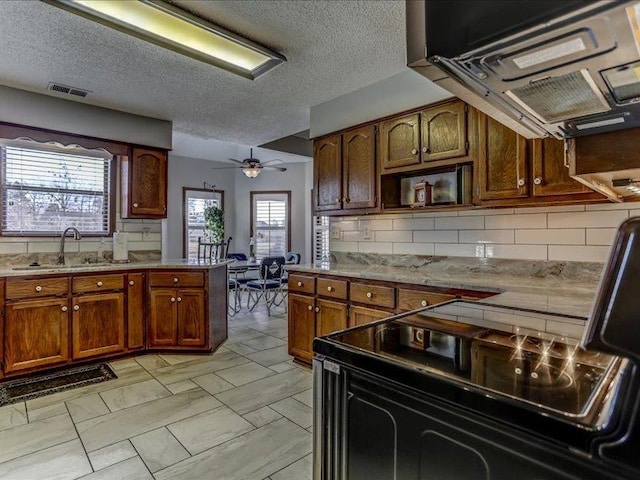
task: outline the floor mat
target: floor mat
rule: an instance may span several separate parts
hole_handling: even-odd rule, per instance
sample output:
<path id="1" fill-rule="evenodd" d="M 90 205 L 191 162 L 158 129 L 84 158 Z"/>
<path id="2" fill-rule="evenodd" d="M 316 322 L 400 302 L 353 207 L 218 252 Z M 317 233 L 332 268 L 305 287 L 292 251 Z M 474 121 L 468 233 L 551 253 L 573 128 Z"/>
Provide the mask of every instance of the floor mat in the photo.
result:
<path id="1" fill-rule="evenodd" d="M 64 370 L 6 382 L 0 384 L 0 406 L 28 400 L 42 396 L 66 390 L 113 379 L 118 377 L 107 364 L 99 364 L 87 366 L 71 368 Z"/>

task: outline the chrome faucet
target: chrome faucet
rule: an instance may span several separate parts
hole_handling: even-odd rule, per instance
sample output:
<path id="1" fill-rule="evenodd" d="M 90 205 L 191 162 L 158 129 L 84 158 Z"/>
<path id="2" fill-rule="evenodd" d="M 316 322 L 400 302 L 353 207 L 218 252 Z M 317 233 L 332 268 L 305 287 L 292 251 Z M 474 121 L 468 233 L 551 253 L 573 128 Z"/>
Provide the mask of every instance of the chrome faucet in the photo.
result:
<path id="1" fill-rule="evenodd" d="M 65 248 L 65 238 L 70 231 L 73 232 L 73 240 L 81 240 L 81 235 L 79 231 L 76 227 L 67 227 L 63 232 L 61 236 L 60 251 L 59 250 L 57 265 L 64 265 L 65 263 L 64 246 Z"/>

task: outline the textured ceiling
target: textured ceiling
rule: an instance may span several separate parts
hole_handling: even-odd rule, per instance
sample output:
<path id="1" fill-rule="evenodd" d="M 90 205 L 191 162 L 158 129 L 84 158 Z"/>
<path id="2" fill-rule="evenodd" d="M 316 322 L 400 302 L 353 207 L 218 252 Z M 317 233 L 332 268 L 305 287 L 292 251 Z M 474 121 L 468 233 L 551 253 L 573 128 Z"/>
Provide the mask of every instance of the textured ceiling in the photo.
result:
<path id="1" fill-rule="evenodd" d="M 253 82 L 121 33 L 41 2 L 14 0 L 0 2 L 0 83 L 41 93 L 57 94 L 46 91 L 47 83 L 52 81 L 92 91 L 83 102 L 174 121 L 175 132 L 244 145 L 257 145 L 308 129 L 310 107 L 391 76 L 405 69 L 404 27 L 404 1 L 317 0 L 178 1 L 173 2 L 192 12 L 286 55 L 287 62 Z"/>

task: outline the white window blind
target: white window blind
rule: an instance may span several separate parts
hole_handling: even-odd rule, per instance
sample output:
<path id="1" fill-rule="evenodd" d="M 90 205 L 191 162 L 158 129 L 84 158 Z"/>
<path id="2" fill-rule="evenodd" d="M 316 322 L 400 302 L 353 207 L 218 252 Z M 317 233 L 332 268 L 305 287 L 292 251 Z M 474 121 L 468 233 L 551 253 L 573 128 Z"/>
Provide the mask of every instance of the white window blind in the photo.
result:
<path id="1" fill-rule="evenodd" d="M 97 153 L 81 150 L 66 151 L 53 147 L 16 146 L 9 143 L 0 143 L 0 164 L 2 171 L 2 208 L 1 229 L 4 234 L 22 235 L 37 234 L 58 234 L 67 227 L 73 226 L 85 234 L 109 234 L 111 230 L 109 209 L 110 205 L 110 180 L 111 156 L 106 152 Z"/>
<path id="2" fill-rule="evenodd" d="M 329 228 L 329 216 L 313 216 L 313 252 L 314 263 L 321 263 L 330 261 L 329 238 L 330 233 Z"/>
<path id="3" fill-rule="evenodd" d="M 254 193 L 253 197 L 252 216 L 253 233 L 255 245 L 256 257 L 258 259 L 269 256 L 283 256 L 289 249 L 289 234 L 288 230 L 289 218 L 289 196 L 285 193 L 272 193 L 268 194 Z"/>
<path id="4" fill-rule="evenodd" d="M 184 214 L 185 218 L 185 234 L 186 256 L 194 258 L 197 257 L 198 245 L 198 237 L 204 237 L 204 230 L 205 222 L 204 213 L 205 209 L 212 206 L 221 207 L 222 197 L 221 193 L 217 192 L 192 189 L 194 190 L 185 190 Z"/>

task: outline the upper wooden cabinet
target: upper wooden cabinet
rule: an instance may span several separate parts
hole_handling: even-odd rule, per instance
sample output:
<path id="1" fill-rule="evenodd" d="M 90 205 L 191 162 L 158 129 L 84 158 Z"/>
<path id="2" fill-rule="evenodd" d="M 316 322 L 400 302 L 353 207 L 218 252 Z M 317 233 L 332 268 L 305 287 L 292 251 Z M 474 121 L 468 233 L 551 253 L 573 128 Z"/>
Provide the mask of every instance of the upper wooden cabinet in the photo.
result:
<path id="1" fill-rule="evenodd" d="M 380 157 L 382 170 L 386 170 L 420 164 L 420 114 L 413 114 L 385 121 L 380 124 Z"/>
<path id="2" fill-rule="evenodd" d="M 528 165 L 526 139 L 502 124 L 487 115 L 478 112 L 477 116 L 478 128 L 478 143 L 479 147 L 476 178 L 478 199 L 482 201 L 507 199 L 524 197 L 528 195 L 527 171 Z"/>
<path id="3" fill-rule="evenodd" d="M 379 143 L 381 167 L 385 173 L 392 173 L 396 171 L 408 171 L 427 168 L 431 162 L 458 159 L 454 161 L 469 161 L 469 159 L 462 160 L 469 152 L 469 147 L 467 123 L 467 106 L 463 101 L 456 100 L 428 108 L 420 112 L 384 121 L 380 125 L 380 139 Z"/>
<path id="4" fill-rule="evenodd" d="M 422 162 L 427 162 L 444 159 L 461 157 L 467 155 L 469 147 L 468 143 L 466 111 L 468 107 L 461 100 L 428 109 L 421 113 L 421 156 Z"/>
<path id="5" fill-rule="evenodd" d="M 314 141 L 314 198 L 315 208 L 317 211 L 338 210 L 342 207 L 342 190 L 341 138 L 340 134 Z"/>
<path id="6" fill-rule="evenodd" d="M 346 132 L 341 135 L 336 135 L 316 140 L 314 144 L 314 207 L 317 212 L 352 210 L 357 210 L 361 213 L 375 209 L 377 204 L 377 192 L 378 177 L 377 173 L 375 147 L 376 131 L 374 125 L 369 125 Z"/>
<path id="7" fill-rule="evenodd" d="M 532 160 L 533 196 L 567 195 L 582 194 L 594 194 L 601 198 L 601 196 L 579 182 L 571 178 L 569 174 L 569 170 L 565 160 L 565 146 L 563 141 L 551 138 L 537 139 L 532 141 Z"/>
<path id="8" fill-rule="evenodd" d="M 342 139 L 342 151 L 343 173 L 342 183 L 343 189 L 343 209 L 373 208 L 376 204 L 376 180 L 377 174 L 375 160 L 375 127 L 370 125 L 345 133 Z"/>
<path id="9" fill-rule="evenodd" d="M 132 147 L 130 156 L 121 158 L 121 182 L 122 218 L 167 218 L 167 170 L 168 166 L 166 150 L 160 150 Z"/>

